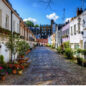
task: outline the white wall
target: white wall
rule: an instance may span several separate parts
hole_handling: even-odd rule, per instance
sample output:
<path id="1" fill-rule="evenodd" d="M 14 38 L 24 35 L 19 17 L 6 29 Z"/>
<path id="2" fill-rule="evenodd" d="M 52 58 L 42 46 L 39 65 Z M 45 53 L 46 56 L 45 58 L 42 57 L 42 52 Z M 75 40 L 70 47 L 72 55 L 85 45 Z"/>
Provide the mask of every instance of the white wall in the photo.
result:
<path id="1" fill-rule="evenodd" d="M 12 27 L 13 31 L 17 32 L 18 34 L 19 32 L 19 28 L 20 28 L 19 24 L 20 24 L 18 17 L 13 14 L 12 17 Z"/>
<path id="2" fill-rule="evenodd" d="M 71 44 L 71 48 L 74 48 L 74 45 L 73 44 L 78 43 L 80 46 L 80 42 L 82 39 L 82 41 L 86 40 L 86 31 L 84 29 L 86 28 L 86 11 L 79 16 L 73 20 L 72 21 L 71 23 L 70 21 L 70 31 L 69 29 L 70 35 L 70 42 L 72 45 Z M 81 19 L 80 24 L 80 32 L 79 34 L 78 31 L 78 25 L 79 21 L 78 18 L 80 18 Z M 76 36 L 74 33 L 74 26 L 76 23 Z M 71 35 L 71 34 L 71 27 L 72 25 L 73 35 Z M 84 34 L 81 33 L 82 31 Z M 85 23 L 83 22 L 84 20 L 85 22 Z M 84 36 L 83 37 L 83 35 L 84 35 Z M 83 44 L 84 44 L 84 43 L 83 42 Z"/>
<path id="3" fill-rule="evenodd" d="M 6 15 L 10 16 L 9 17 L 9 30 L 11 30 L 11 20 L 10 22 L 11 18 L 11 10 L 4 4 L 2 0 L 0 0 L 0 9 L 2 12 L 2 25 L 1 25 L 4 29 L 6 27 L 5 23 L 6 25 Z"/>
<path id="4" fill-rule="evenodd" d="M 4 61 L 7 62 L 10 60 L 10 53 L 8 49 L 6 48 L 5 44 L 1 43 L 0 42 L 1 47 L 0 50 L 0 54 L 4 56 Z"/>

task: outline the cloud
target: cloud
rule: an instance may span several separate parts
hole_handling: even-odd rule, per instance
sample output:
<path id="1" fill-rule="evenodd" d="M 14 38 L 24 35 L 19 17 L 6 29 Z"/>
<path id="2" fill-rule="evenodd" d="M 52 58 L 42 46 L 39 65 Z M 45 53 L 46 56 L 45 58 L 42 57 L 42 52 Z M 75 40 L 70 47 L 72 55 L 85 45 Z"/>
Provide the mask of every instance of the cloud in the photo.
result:
<path id="1" fill-rule="evenodd" d="M 26 21 L 30 21 L 34 23 L 37 23 L 37 20 L 34 18 L 29 17 L 29 18 L 23 20 Z"/>
<path id="2" fill-rule="evenodd" d="M 70 21 L 72 19 L 70 18 L 66 18 L 65 21 L 66 22 Z"/>
<path id="3" fill-rule="evenodd" d="M 46 15 L 46 18 L 51 19 L 49 20 L 53 19 L 55 21 L 60 17 L 55 14 L 57 13 L 53 13 L 49 15 Z"/>

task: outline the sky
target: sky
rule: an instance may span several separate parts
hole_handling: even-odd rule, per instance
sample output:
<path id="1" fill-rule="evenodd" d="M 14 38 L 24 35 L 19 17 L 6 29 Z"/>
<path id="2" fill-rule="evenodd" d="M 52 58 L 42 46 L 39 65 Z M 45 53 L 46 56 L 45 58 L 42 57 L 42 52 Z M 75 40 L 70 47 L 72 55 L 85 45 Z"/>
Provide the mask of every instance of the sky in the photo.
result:
<path id="1" fill-rule="evenodd" d="M 81 8 L 82 7 L 82 3 L 81 0 L 52 0 L 52 4 L 51 2 L 50 6 L 47 6 L 47 3 L 40 2 L 40 0 L 9 0 L 11 3 L 14 9 L 19 13 L 20 17 L 22 17 L 24 21 L 28 20 L 32 21 L 36 24 L 50 24 L 50 20 L 53 19 L 54 19 L 57 24 L 63 23 L 64 21 L 69 19 L 75 16 L 76 16 L 76 12 L 77 8 Z M 86 2 L 84 5 L 84 10 L 86 6 Z M 65 13 L 64 11 L 65 8 Z M 45 1 L 47 0 L 43 0 Z"/>

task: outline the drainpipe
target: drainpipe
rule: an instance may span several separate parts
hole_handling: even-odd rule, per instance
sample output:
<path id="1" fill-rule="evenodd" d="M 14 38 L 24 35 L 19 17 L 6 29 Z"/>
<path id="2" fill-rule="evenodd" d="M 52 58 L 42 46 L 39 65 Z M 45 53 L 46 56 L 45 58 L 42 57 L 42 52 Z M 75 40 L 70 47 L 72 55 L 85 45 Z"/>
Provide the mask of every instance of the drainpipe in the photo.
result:
<path id="1" fill-rule="evenodd" d="M 11 10 L 11 30 L 12 36 L 11 34 L 12 38 L 11 43 L 13 43 L 13 34 L 12 23 L 12 16 L 13 12 Z M 11 51 L 11 63 L 12 61 L 12 49 Z"/>
<path id="2" fill-rule="evenodd" d="M 25 39 L 25 25 L 24 27 L 24 41 Z"/>

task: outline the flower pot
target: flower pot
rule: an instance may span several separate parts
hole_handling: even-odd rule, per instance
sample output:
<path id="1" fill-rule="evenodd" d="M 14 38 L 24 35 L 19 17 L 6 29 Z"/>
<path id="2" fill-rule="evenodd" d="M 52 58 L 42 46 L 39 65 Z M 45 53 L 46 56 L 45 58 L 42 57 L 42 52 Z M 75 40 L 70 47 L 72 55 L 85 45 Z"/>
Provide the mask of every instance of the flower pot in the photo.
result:
<path id="1" fill-rule="evenodd" d="M 15 74 L 17 73 L 16 69 L 13 69 L 12 73 Z"/>
<path id="2" fill-rule="evenodd" d="M 4 81 L 5 81 L 6 77 L 5 76 L 1 76 L 1 80 Z"/>
<path id="3" fill-rule="evenodd" d="M 24 58 L 24 55 L 22 55 L 21 58 Z"/>
<path id="4" fill-rule="evenodd" d="M 21 75 L 22 75 L 23 71 L 22 70 L 18 70 L 18 74 Z"/>

